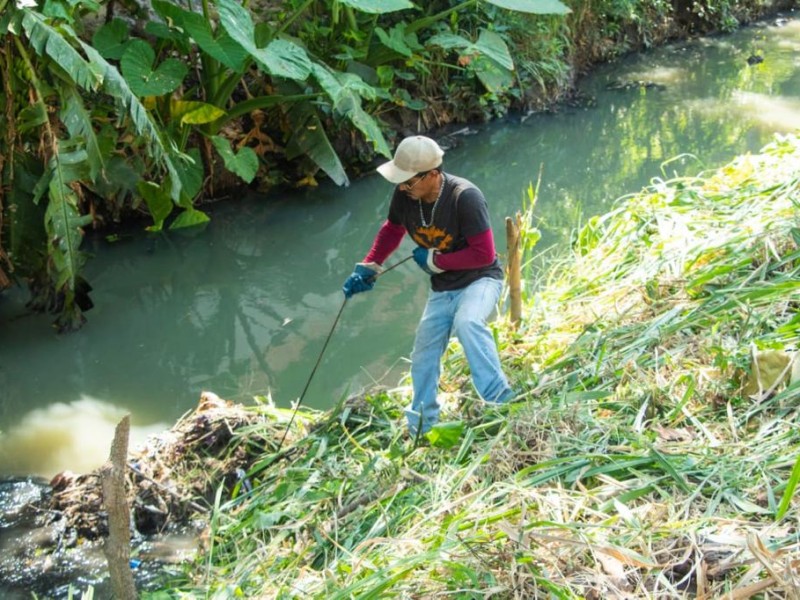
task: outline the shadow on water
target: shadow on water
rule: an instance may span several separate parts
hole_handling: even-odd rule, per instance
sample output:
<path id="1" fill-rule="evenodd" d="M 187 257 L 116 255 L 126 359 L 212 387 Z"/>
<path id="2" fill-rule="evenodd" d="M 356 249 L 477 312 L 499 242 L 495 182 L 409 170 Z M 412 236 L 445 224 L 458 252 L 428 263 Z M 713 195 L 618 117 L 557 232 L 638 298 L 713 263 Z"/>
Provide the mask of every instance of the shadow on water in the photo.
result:
<path id="1" fill-rule="evenodd" d="M 5 454 L 0 471 L 51 474 L 68 463 L 75 469 L 102 462 L 108 454 L 105 440 L 88 446 L 85 431 L 107 430 L 122 412 L 130 412 L 141 431 L 174 421 L 195 404 L 205 388 L 227 399 L 248 402 L 256 395 L 271 395 L 278 405 L 288 406 L 301 392 L 342 301 L 341 284 L 356 262 L 363 257 L 386 214 L 391 188 L 377 176 L 369 176 L 344 189 L 328 186 L 265 197 L 252 195 L 213 207 L 210 226 L 195 235 L 137 233 L 113 242 L 100 238 L 86 239 L 86 249 L 94 255 L 87 269 L 95 304 L 82 331 L 59 337 L 53 333 L 47 316 L 24 316 L 25 294 L 18 290 L 0 297 L 0 447 Z M 448 137 L 445 169 L 478 183 L 489 201 L 499 251 L 503 252 L 503 219 L 520 209 L 525 190 L 542 173 L 537 215 L 543 235 L 541 247 L 565 247 L 574 228 L 589 216 L 607 211 L 619 196 L 639 190 L 654 179 L 693 175 L 763 146 L 777 133 L 795 131 L 800 125 L 800 72 L 796 58 L 800 49 L 800 22 L 792 20 L 781 26 L 757 26 L 729 36 L 702 39 L 630 57 L 599 69 L 582 83 L 582 93 L 595 99 L 590 106 L 509 118 L 506 122 L 471 128 L 473 134 Z M 391 387 L 399 384 L 427 291 L 426 277 L 410 262 L 382 278 L 374 291 L 349 302 L 304 403 L 326 409 L 344 395 L 379 382 Z M 4 483 L 5 512 L 12 511 L 39 483 Z M 389 262 L 407 257 L 413 248 L 407 239 Z M 756 54 L 764 59 L 755 65 L 747 61 Z M 37 440 L 50 440 L 37 450 Z"/>

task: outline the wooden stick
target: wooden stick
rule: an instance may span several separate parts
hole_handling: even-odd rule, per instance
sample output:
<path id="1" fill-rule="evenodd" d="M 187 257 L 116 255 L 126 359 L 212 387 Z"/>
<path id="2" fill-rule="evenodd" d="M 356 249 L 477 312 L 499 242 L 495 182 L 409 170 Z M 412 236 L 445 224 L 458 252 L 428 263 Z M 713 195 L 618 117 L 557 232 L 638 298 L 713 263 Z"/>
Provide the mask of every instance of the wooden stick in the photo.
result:
<path id="1" fill-rule="evenodd" d="M 130 427 L 130 419 L 127 414 L 116 427 L 108 462 L 100 470 L 103 494 L 103 501 L 108 514 L 109 535 L 103 548 L 108 564 L 114 599 L 133 600 L 138 597 L 130 565 L 130 517 L 125 488 L 125 475 Z"/>
<path id="2" fill-rule="evenodd" d="M 508 281 L 510 300 L 510 315 L 512 324 L 516 327 L 520 324 L 522 316 L 521 285 L 521 267 L 520 246 L 519 241 L 520 221 L 521 217 L 518 211 L 515 220 L 508 216 L 506 219 L 506 227 L 508 259 Z"/>

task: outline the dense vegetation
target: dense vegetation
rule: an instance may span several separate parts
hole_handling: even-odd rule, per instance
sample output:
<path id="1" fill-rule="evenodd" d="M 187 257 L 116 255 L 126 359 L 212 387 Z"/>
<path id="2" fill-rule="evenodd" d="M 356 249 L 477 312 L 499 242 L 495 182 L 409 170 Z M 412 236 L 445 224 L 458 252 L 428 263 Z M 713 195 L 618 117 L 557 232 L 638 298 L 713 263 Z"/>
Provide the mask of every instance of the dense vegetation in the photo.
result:
<path id="1" fill-rule="evenodd" d="M 0 0 L 0 109 L 4 124 L 0 138 L 0 290 L 16 279 L 29 283 L 33 309 L 54 311 L 60 331 L 80 326 L 90 305 L 90 285 L 80 275 L 87 258 L 80 248 L 85 227 L 101 228 L 138 216 L 146 217 L 149 231 L 202 225 L 208 218 L 201 205 L 235 186 L 314 185 L 322 175 L 342 185 L 379 156 L 388 156 L 395 133 L 430 129 L 456 121 L 487 119 L 517 109 L 542 107 L 563 94 L 580 69 L 626 50 L 697 32 L 731 28 L 774 6 L 758 1 L 572 0 L 569 8 L 558 0 L 435 1 L 416 6 L 407 0 L 298 0 L 239 4 L 238 0 L 156 0 L 140 5 L 133 1 L 61 0 Z"/>
<path id="2" fill-rule="evenodd" d="M 777 138 L 758 156 L 743 156 L 715 172 L 660 182 L 625 200 L 578 231 L 569 249 L 553 261 L 526 300 L 525 318 L 518 329 L 501 320 L 495 329 L 507 369 L 525 391 L 514 404 L 494 408 L 475 399 L 460 351 L 449 353 L 444 378 L 446 419 L 419 445 L 406 437 L 402 413 L 410 391 L 404 387 L 345 400 L 326 413 L 301 410 L 282 452 L 275 454 L 291 412 L 265 404 L 253 409 L 264 421 L 233 432 L 223 458 L 249 462 L 247 475 L 217 487 L 205 551 L 177 589 L 210 597 L 319 598 L 456 598 L 794 597 L 800 585 L 798 520 L 800 363 L 798 359 L 800 278 L 800 138 Z M 529 209 L 526 220 L 528 248 L 537 240 Z M 206 481 L 208 470 L 186 475 Z M 208 464 L 227 471 L 217 457 Z"/>

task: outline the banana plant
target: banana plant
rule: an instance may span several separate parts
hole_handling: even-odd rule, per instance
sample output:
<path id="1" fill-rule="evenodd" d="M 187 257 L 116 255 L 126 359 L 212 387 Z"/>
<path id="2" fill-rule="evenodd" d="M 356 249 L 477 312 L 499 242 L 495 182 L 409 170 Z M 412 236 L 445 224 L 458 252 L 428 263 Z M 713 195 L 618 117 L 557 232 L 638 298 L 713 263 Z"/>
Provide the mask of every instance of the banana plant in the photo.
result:
<path id="1" fill-rule="evenodd" d="M 175 199 L 179 198 L 182 185 L 178 171 L 181 158 L 162 137 L 160 129 L 116 69 L 80 39 L 70 25 L 71 15 L 68 6 L 55 2 L 46 4 L 41 12 L 23 1 L 4 8 L 0 22 L 0 39 L 6 50 L 4 62 L 0 66 L 5 87 L 4 113 L 9 121 L 1 152 L 10 158 L 4 165 L 2 178 L 12 192 L 18 210 L 21 202 L 25 214 L 39 214 L 42 219 L 44 260 L 19 265 L 18 274 L 29 277 L 32 289 L 38 290 L 31 305 L 58 313 L 55 325 L 60 331 L 77 328 L 84 321 L 83 312 L 90 307 L 89 286 L 80 275 L 87 256 L 80 249 L 84 229 L 93 219 L 82 190 L 110 178 L 105 150 L 117 143 L 116 131 L 109 136 L 96 134 L 94 122 L 108 118 L 87 107 L 82 94 L 106 94 L 115 101 L 117 115 L 133 129 L 153 160 L 154 169 L 164 169 Z M 21 255 L 35 255 L 37 251 L 24 248 L 24 239 L 40 239 L 26 234 L 20 228 L 30 227 L 31 220 L 11 218 L 8 224 L 9 238 Z M 17 160 L 21 156 L 34 156 L 39 160 Z M 32 186 L 18 185 L 26 179 L 34 182 Z M 42 210 L 29 209 L 29 205 L 42 206 Z M 71 10 L 77 10 L 81 3 L 75 2 Z"/>

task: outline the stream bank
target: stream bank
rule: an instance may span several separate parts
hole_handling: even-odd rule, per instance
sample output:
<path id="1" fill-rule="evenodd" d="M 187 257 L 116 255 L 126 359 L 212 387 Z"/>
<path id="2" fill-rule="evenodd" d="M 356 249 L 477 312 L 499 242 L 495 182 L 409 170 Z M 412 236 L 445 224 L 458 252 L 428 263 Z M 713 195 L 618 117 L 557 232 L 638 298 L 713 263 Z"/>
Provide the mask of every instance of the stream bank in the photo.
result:
<path id="1" fill-rule="evenodd" d="M 168 431 L 149 437 L 144 445 L 130 449 L 126 485 L 133 537 L 131 561 L 138 590 L 153 589 L 168 571 L 192 560 L 207 542 L 209 519 L 218 491 L 226 495 L 236 492 L 245 480 L 242 475 L 250 466 L 255 455 L 275 450 L 286 426 L 281 420 L 282 410 L 255 410 L 221 400 L 212 393 L 204 393 L 195 409 L 185 415 Z M 71 584 L 76 591 L 91 585 L 100 599 L 108 595 L 107 567 L 102 545 L 109 532 L 99 469 L 84 475 L 63 471 L 50 480 L 27 478 L 9 479 L 0 483 L 2 505 L 11 508 L 0 514 L 0 591 L 4 598 L 28 598 L 31 592 L 50 598 L 67 597 Z M 286 438 L 290 445 L 299 431 L 294 429 Z M 257 427 L 258 435 L 247 434 Z"/>

